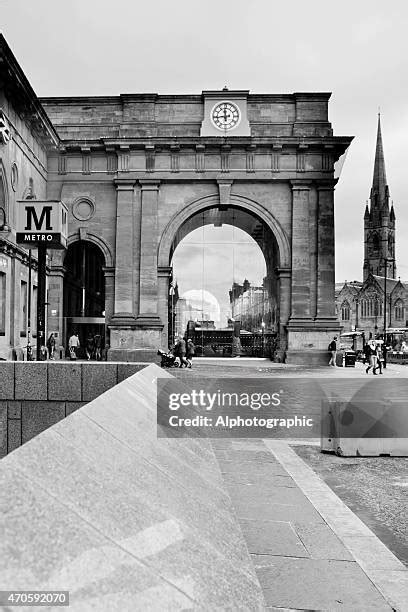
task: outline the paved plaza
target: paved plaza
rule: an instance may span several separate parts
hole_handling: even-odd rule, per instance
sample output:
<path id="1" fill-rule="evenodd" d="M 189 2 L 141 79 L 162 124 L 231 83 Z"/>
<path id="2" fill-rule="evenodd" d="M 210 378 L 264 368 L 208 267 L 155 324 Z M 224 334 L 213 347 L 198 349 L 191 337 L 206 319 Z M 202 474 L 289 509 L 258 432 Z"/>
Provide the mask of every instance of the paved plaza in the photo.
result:
<path id="1" fill-rule="evenodd" d="M 218 440 L 212 443 L 264 594 L 267 610 L 344 610 L 356 612 L 408 610 L 408 570 L 368 528 L 295 453 L 287 443 L 279 441 Z"/>

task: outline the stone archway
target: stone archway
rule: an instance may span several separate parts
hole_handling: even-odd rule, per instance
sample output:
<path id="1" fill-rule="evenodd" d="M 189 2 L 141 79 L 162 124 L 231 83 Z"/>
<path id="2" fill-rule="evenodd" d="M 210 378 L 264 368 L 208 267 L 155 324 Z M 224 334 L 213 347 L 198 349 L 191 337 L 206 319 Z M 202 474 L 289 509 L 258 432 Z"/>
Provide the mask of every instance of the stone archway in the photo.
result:
<path id="1" fill-rule="evenodd" d="M 267 276 L 276 293 L 277 307 L 279 344 L 281 352 L 287 347 L 286 328 L 289 316 L 290 298 L 290 266 L 291 256 L 289 239 L 280 224 L 268 210 L 254 201 L 236 194 L 231 193 L 229 207 L 220 207 L 220 200 L 218 194 L 210 195 L 192 202 L 174 215 L 162 233 L 158 248 L 159 314 L 164 324 L 162 344 L 167 346 L 168 338 L 167 319 L 169 292 L 169 277 L 171 273 L 170 266 L 172 255 L 180 241 L 192 231 L 203 224 L 213 224 L 219 226 L 225 224 L 232 225 L 243 230 L 255 239 L 264 254 L 267 268 Z"/>

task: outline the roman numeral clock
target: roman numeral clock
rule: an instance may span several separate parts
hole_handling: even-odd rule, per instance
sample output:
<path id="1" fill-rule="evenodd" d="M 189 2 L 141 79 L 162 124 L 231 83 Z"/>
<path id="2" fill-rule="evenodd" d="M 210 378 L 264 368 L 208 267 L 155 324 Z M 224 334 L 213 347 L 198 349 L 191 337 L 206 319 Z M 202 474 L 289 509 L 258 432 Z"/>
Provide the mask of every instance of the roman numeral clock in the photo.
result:
<path id="1" fill-rule="evenodd" d="M 239 123 L 241 118 L 241 114 L 238 106 L 233 103 L 228 101 L 224 101 L 215 105 L 212 111 L 211 115 L 211 119 L 216 128 L 224 131 L 228 131 L 236 127 Z"/>
<path id="2" fill-rule="evenodd" d="M 222 91 L 203 91 L 204 105 L 204 116 L 200 133 L 201 136 L 216 136 L 220 137 L 227 136 L 251 136 L 251 131 L 247 116 L 247 100 L 249 91 L 245 90 L 229 90 L 224 88 Z"/>

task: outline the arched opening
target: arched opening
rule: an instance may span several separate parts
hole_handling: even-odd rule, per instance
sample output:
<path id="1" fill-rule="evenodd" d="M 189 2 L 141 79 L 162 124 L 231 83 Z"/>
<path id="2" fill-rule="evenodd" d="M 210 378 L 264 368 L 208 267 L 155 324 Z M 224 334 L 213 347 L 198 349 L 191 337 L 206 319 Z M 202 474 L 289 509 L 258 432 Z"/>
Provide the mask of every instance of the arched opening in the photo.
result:
<path id="1" fill-rule="evenodd" d="M 346 300 L 342 303 L 341 308 L 341 320 L 344 321 L 349 321 L 350 319 L 350 305 L 348 301 Z"/>
<path id="2" fill-rule="evenodd" d="M 90 358 L 100 358 L 105 342 L 105 277 L 104 273 L 105 259 L 103 254 L 99 247 L 88 241 L 78 241 L 69 245 L 64 261 L 65 274 L 64 279 L 64 336 L 67 344 L 70 337 L 73 333 L 78 333 L 80 344 L 79 357 L 86 358 L 90 352 Z"/>
<path id="3" fill-rule="evenodd" d="M 280 266 L 279 249 L 274 234 L 265 222 L 252 213 L 238 207 L 230 207 L 226 210 L 210 207 L 194 214 L 184 221 L 174 236 L 170 249 L 171 282 L 169 290 L 168 329 L 169 346 L 173 344 L 178 335 L 192 338 L 200 356 L 234 356 L 234 353 L 251 357 L 271 356 L 277 347 L 279 338 L 279 288 L 277 270 Z"/>

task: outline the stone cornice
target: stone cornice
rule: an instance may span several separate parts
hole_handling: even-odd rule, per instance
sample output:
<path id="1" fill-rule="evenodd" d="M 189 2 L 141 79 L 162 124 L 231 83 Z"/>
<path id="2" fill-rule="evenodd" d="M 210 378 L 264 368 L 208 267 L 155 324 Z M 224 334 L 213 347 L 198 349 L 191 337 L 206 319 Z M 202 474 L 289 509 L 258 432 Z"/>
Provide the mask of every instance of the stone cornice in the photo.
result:
<path id="1" fill-rule="evenodd" d="M 54 148 L 58 146 L 60 139 L 55 129 L 21 68 L 4 38 L 0 33 L 0 62 L 2 82 L 1 84 L 6 96 L 9 100 L 12 106 L 17 112 L 30 126 L 47 147 Z"/>

